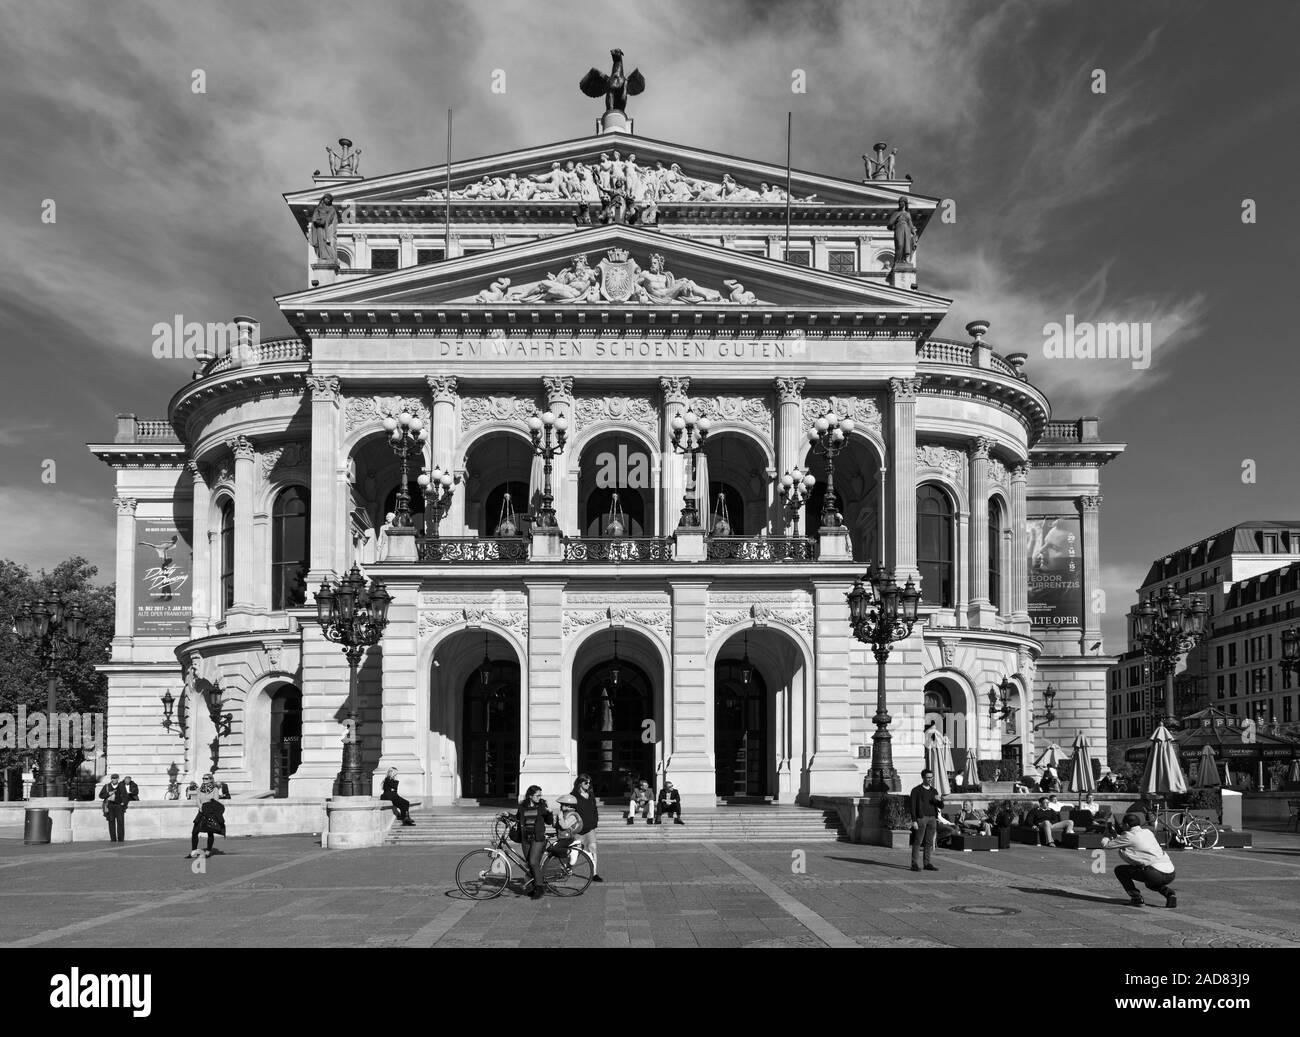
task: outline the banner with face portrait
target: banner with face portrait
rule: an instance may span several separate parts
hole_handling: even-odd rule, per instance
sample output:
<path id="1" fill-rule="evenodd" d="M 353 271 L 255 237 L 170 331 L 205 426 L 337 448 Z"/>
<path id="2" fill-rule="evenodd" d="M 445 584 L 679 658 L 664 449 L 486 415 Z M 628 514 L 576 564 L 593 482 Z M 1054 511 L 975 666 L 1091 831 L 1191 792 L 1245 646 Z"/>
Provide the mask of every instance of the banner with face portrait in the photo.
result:
<path id="1" fill-rule="evenodd" d="M 192 605 L 192 552 L 188 525 L 183 528 L 174 520 L 137 517 L 135 521 L 134 611 L 133 632 L 134 636 L 188 637 Z"/>
<path id="2" fill-rule="evenodd" d="M 1028 520 L 1028 610 L 1032 626 L 1082 628 L 1084 606 L 1082 536 L 1081 519 L 1077 516 L 1031 516 Z"/>

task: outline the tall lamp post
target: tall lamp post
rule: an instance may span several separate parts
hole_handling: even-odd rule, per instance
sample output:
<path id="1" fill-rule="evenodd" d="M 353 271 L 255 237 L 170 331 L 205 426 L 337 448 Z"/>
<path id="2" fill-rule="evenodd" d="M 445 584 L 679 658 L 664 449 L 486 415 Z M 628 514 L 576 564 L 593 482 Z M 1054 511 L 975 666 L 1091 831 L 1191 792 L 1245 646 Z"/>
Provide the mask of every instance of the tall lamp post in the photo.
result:
<path id="1" fill-rule="evenodd" d="M 698 473 L 697 460 L 711 427 L 711 420 L 688 409 L 684 415 L 679 414 L 672 419 L 672 445 L 675 452 L 683 455 L 688 462 L 687 484 L 678 528 L 689 529 L 698 529 L 701 525 L 697 504 L 696 478 Z"/>
<path id="2" fill-rule="evenodd" d="M 47 739 L 41 755 L 41 777 L 32 785 L 32 798 L 45 797 L 59 798 L 65 796 L 65 783 L 59 767 L 57 752 L 52 743 L 57 739 L 58 726 L 56 697 L 58 681 L 57 665 L 60 655 L 85 637 L 87 629 L 86 618 L 78 605 L 66 606 L 56 589 L 49 600 L 39 600 L 34 604 L 24 603 L 14 621 L 14 627 L 22 639 L 35 641 L 40 667 L 46 675 L 47 705 Z"/>
<path id="3" fill-rule="evenodd" d="M 813 452 L 825 456 L 827 463 L 827 481 L 821 516 L 821 527 L 826 528 L 836 528 L 842 524 L 834 487 L 834 460 L 847 443 L 847 437 L 855 428 L 854 419 L 839 416 L 833 411 L 828 411 L 817 419 L 808 433 Z"/>
<path id="4" fill-rule="evenodd" d="M 873 737 L 873 756 L 869 790 L 883 792 L 900 790 L 900 783 L 892 762 L 892 737 L 888 729 L 891 719 L 887 709 L 886 690 L 886 665 L 893 643 L 910 637 L 916 620 L 921 595 L 910 577 L 902 589 L 897 585 L 893 573 L 878 564 L 854 583 L 847 595 L 852 632 L 857 640 L 870 645 L 877 663 L 877 707 L 873 722 L 878 727 Z"/>
<path id="5" fill-rule="evenodd" d="M 568 422 L 563 416 L 556 416 L 552 411 L 548 410 L 529 418 L 528 422 L 535 455 L 544 458 L 544 483 L 541 504 L 535 525 L 540 528 L 557 528 L 557 523 L 552 490 L 552 468 L 553 458 L 562 454 L 566 441 Z"/>
<path id="6" fill-rule="evenodd" d="M 327 640 L 342 645 L 349 667 L 349 688 L 342 768 L 338 781 L 339 797 L 368 795 L 362 774 L 357 715 L 358 666 L 365 648 L 378 643 L 388 622 L 387 615 L 391 597 L 380 580 L 372 580 L 368 589 L 359 568 L 355 566 L 332 587 L 327 578 L 316 595 L 317 617 Z"/>
<path id="7" fill-rule="evenodd" d="M 1165 703 L 1165 723 L 1171 725 L 1177 720 L 1174 690 L 1174 674 L 1178 659 L 1198 643 L 1204 635 L 1208 609 L 1202 594 L 1193 594 L 1187 600 L 1178 595 L 1169 584 L 1160 594 L 1150 596 L 1129 613 L 1137 644 L 1152 658 L 1154 671 L 1164 679 Z"/>
<path id="8" fill-rule="evenodd" d="M 429 433 L 421 418 L 404 410 L 395 417 L 391 416 L 385 418 L 383 424 L 389 436 L 389 442 L 400 459 L 400 481 L 396 498 L 393 528 L 412 528 L 409 503 L 408 482 L 408 456 L 412 448 L 418 448 L 428 441 Z"/>
<path id="9" fill-rule="evenodd" d="M 432 473 L 421 473 L 417 480 L 426 501 L 426 534 L 435 538 L 439 537 L 439 523 L 449 510 L 454 492 L 455 479 L 451 472 L 443 471 L 440 466 L 435 466 Z M 433 513 L 431 524 L 428 515 L 429 510 Z"/>
<path id="10" fill-rule="evenodd" d="M 799 538 L 799 515 L 810 496 L 815 483 L 815 478 L 797 466 L 780 477 L 778 488 L 778 494 L 792 528 L 794 538 Z"/>

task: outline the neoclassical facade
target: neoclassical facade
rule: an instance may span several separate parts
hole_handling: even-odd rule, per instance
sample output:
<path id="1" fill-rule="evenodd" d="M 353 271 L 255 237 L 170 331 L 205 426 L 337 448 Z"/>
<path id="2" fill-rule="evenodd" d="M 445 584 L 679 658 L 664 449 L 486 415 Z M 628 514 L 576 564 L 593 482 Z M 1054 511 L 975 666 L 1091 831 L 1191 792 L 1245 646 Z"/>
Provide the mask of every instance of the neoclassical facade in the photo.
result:
<path id="1" fill-rule="evenodd" d="M 557 793 L 588 770 L 603 794 L 619 794 L 630 779 L 673 780 L 688 803 L 858 794 L 869 769 L 876 663 L 850 632 L 845 592 L 872 561 L 920 583 L 922 620 L 890 657 L 888 684 L 895 762 L 906 785 L 921 770 L 921 730 L 932 719 L 963 754 L 1027 767 L 1050 742 L 1067 748 L 1082 731 L 1105 760 L 1105 673 L 1098 608 L 1100 468 L 1123 449 L 1100 440 L 1096 419 L 1056 420 L 1016 354 L 998 355 L 975 323 L 966 342 L 933 337 L 951 302 L 917 286 L 917 253 L 895 259 L 892 219 L 904 198 L 918 240 L 939 203 L 902 180 L 851 181 L 794 171 L 787 238 L 783 168 L 649 139 L 616 125 L 594 136 L 454 165 L 448 200 L 445 167 L 378 177 L 327 175 L 286 199 L 307 237 L 327 194 L 337 219 L 327 243 L 308 245 L 306 287 L 276 299 L 293 335 L 268 341 L 254 321 L 238 317 L 236 340 L 172 396 L 165 421 L 122 416 L 115 441 L 91 447 L 117 473 L 118 625 L 109 672 L 108 762 L 153 795 L 214 765 L 238 793 L 329 797 L 339 770 L 349 669 L 315 619 L 314 590 L 357 565 L 393 594 L 388 630 L 361 663 L 357 731 L 368 776 L 398 766 L 407 789 L 435 803 L 512 798 L 530 782 Z M 383 421 L 407 412 L 430 430 L 407 469 L 415 536 L 387 529 L 402 474 Z M 556 528 L 537 525 L 547 480 L 528 422 L 546 411 L 568 425 L 551 477 Z M 839 524 L 822 526 L 829 462 L 809 434 L 826 413 L 854 421 L 833 461 Z M 693 467 L 675 447 L 674 422 L 689 412 L 712 422 Z M 640 218 L 595 205 L 581 190 L 621 182 Z M 816 480 L 802 509 L 782 501 L 780 476 L 800 468 Z M 416 481 L 435 467 L 453 477 L 449 497 L 438 503 Z M 990 714 L 989 690 L 1007 681 L 1009 713 Z M 697 502 L 701 528 L 679 526 L 686 493 Z M 177 699 L 166 727 L 160 698 Z"/>

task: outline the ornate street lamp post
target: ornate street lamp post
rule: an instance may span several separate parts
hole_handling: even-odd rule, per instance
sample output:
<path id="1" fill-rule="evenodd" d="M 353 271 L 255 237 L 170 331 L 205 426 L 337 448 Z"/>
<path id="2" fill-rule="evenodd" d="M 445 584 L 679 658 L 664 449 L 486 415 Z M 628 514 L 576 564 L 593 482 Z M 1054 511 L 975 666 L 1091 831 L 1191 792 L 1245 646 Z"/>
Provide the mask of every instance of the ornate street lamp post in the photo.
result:
<path id="1" fill-rule="evenodd" d="M 552 411 L 548 410 L 529 418 L 528 423 L 535 454 L 544 459 L 544 484 L 540 508 L 537 515 L 536 526 L 540 528 L 556 528 L 557 524 L 552 487 L 552 466 L 553 458 L 562 454 L 566 441 L 568 422 L 563 416 L 556 416 Z"/>
<path id="2" fill-rule="evenodd" d="M 834 487 L 834 462 L 836 457 L 846 445 L 848 436 L 855 428 L 854 419 L 839 416 L 832 410 L 817 418 L 808 435 L 814 452 L 827 458 L 827 481 L 821 516 L 821 527 L 826 528 L 836 528 L 842 524 Z"/>
<path id="3" fill-rule="evenodd" d="M 426 501 L 426 533 L 433 538 L 439 537 L 439 523 L 449 510 L 454 492 L 455 479 L 452 473 L 443 471 L 440 466 L 435 466 L 432 473 L 421 473 L 417 480 Z M 429 511 L 433 515 L 430 521 Z"/>
<path id="4" fill-rule="evenodd" d="M 687 459 L 687 484 L 679 524 L 681 529 L 698 529 L 701 525 L 697 504 L 697 489 L 696 484 L 698 455 L 702 450 L 711 425 L 711 419 L 698 415 L 688 409 L 684 415 L 680 414 L 671 419 L 673 450 Z"/>
<path id="5" fill-rule="evenodd" d="M 799 516 L 808 499 L 815 484 L 815 478 L 797 466 L 780 477 L 778 488 L 778 494 L 792 528 L 794 538 L 799 538 Z"/>
<path id="6" fill-rule="evenodd" d="M 418 448 L 428 441 L 429 433 L 421 418 L 403 410 L 399 415 L 386 417 L 382 423 L 389 436 L 389 442 L 400 459 L 400 476 L 394 516 L 393 527 L 408 529 L 412 527 L 409 504 L 408 483 L 408 455 L 412 448 Z"/>
<path id="7" fill-rule="evenodd" d="M 342 768 L 338 781 L 339 797 L 368 795 L 362 774 L 357 714 L 358 667 L 364 649 L 379 642 L 388 621 L 387 615 L 391 597 L 380 581 L 372 580 L 369 589 L 356 565 L 332 587 L 327 578 L 316 595 L 317 616 L 327 640 L 341 644 L 349 666 L 349 688 Z"/>
<path id="8" fill-rule="evenodd" d="M 1193 594 L 1187 600 L 1181 597 L 1167 584 L 1160 594 L 1150 596 L 1129 613 L 1133 625 L 1135 642 L 1152 660 L 1156 674 L 1164 678 L 1165 694 L 1165 723 L 1172 725 L 1176 720 L 1174 674 L 1178 659 L 1198 643 L 1204 635 L 1208 609 L 1202 594 Z"/>
<path id="9" fill-rule="evenodd" d="M 46 675 L 47 705 L 47 731 L 46 746 L 42 749 L 40 781 L 34 782 L 31 793 L 32 797 L 64 797 L 65 783 L 59 767 L 57 751 L 53 746 L 58 730 L 57 709 L 58 661 L 72 646 L 86 636 L 87 624 L 79 605 L 66 606 L 56 589 L 49 600 L 39 600 L 34 604 L 24 603 L 14 621 L 14 627 L 21 638 L 35 642 L 40 667 Z"/>
<path id="10" fill-rule="evenodd" d="M 878 729 L 873 737 L 873 757 L 869 787 L 871 791 L 898 791 L 901 786 L 892 762 L 892 737 L 888 729 L 892 719 L 887 711 L 886 690 L 886 665 L 893 643 L 910 637 L 916 620 L 921 595 L 910 577 L 902 589 L 897 585 L 893 573 L 878 564 L 855 582 L 847 596 L 852 631 L 856 639 L 871 646 L 878 667 L 877 682 L 877 707 L 873 722 Z"/>

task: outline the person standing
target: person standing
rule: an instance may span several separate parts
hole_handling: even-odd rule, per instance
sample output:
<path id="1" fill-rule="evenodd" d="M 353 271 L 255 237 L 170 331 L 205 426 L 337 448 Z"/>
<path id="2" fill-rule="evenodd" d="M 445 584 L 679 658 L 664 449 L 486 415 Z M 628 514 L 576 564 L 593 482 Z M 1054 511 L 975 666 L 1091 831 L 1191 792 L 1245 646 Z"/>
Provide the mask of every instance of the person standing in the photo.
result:
<path id="1" fill-rule="evenodd" d="M 1128 813 L 1121 821 L 1118 835 L 1102 839 L 1102 847 L 1115 848 L 1126 863 L 1114 868 L 1114 874 L 1129 896 L 1132 906 L 1145 906 L 1145 901 L 1135 885 L 1139 880 L 1149 889 L 1161 893 L 1165 899 L 1165 906 L 1172 909 L 1177 907 L 1177 897 L 1172 885 L 1175 877 L 1175 869 L 1172 861 L 1160 845 L 1154 833 L 1143 827 L 1144 819 L 1142 814 Z"/>
<path id="2" fill-rule="evenodd" d="M 924 871 L 938 871 L 937 867 L 932 864 L 931 857 L 937 839 L 938 819 L 943 807 L 943 801 L 933 783 L 934 772 L 928 768 L 922 771 L 921 783 L 912 789 L 910 795 L 910 809 L 913 820 L 911 828 L 914 834 L 911 869 L 915 872 L 921 871 L 924 857 Z"/>
<path id="3" fill-rule="evenodd" d="M 528 861 L 533 881 L 530 899 L 539 900 L 544 896 L 543 864 L 547 835 L 547 827 L 556 823 L 553 814 L 549 811 L 546 801 L 542 799 L 540 786 L 533 785 L 528 787 L 524 798 L 519 805 L 516 818 L 525 857 Z"/>
<path id="4" fill-rule="evenodd" d="M 130 800 L 127 788 L 120 780 L 119 775 L 115 773 L 110 776 L 110 782 L 102 788 L 99 797 L 103 802 L 103 810 L 107 823 L 111 841 L 124 841 L 124 816 Z"/>
<path id="5" fill-rule="evenodd" d="M 598 824 L 598 809 L 592 789 L 592 781 L 589 775 L 584 773 L 579 775 L 575 782 L 572 793 L 576 800 L 575 809 L 582 822 L 578 837 L 578 845 L 588 853 L 593 862 L 593 882 L 604 882 L 598 871 L 596 840 L 595 830 Z"/>
<path id="6" fill-rule="evenodd" d="M 681 808 L 680 795 L 670 781 L 665 781 L 664 785 L 660 792 L 656 806 L 656 824 L 661 824 L 663 816 L 671 814 L 674 818 L 674 823 L 680 825 L 684 823 L 681 817 Z"/>
<path id="7" fill-rule="evenodd" d="M 409 801 L 398 795 L 397 767 L 390 767 L 382 784 L 381 800 L 390 802 L 393 811 L 404 826 L 414 826 L 415 822 L 409 816 Z"/>
<path id="8" fill-rule="evenodd" d="M 220 791 L 211 774 L 204 774 L 198 787 L 189 789 L 189 795 L 193 798 L 198 809 L 193 822 L 191 837 L 191 850 L 188 856 L 195 859 L 199 856 L 198 841 L 201 832 L 207 832 L 207 845 L 204 854 L 209 857 L 214 854 L 213 845 L 215 834 L 225 834 L 224 815 L 224 808 L 220 802 Z"/>
<path id="9" fill-rule="evenodd" d="M 127 790 L 129 801 L 134 802 L 139 800 L 139 791 L 138 784 L 134 782 L 132 776 L 127 775 L 125 779 L 124 784 Z"/>

